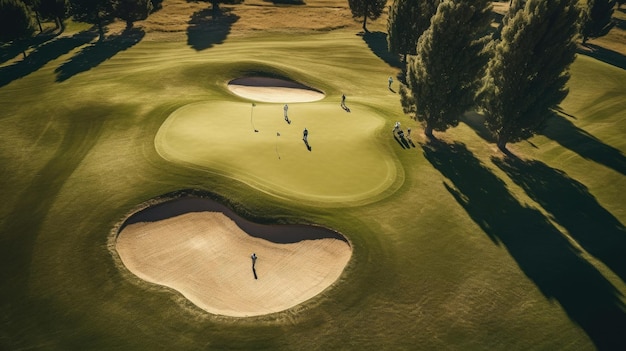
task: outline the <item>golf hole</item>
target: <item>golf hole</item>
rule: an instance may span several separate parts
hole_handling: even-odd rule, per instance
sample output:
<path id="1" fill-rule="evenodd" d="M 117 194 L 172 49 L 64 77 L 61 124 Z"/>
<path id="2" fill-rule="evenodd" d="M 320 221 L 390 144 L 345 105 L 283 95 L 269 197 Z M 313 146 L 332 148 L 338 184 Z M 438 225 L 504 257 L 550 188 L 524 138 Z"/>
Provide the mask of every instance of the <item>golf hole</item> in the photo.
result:
<path id="1" fill-rule="evenodd" d="M 339 278 L 351 256 L 351 245 L 342 234 L 326 228 L 309 225 L 265 225 L 254 223 L 242 218 L 226 207 L 210 199 L 188 196 L 163 202 L 146 208 L 130 216 L 122 225 L 115 243 L 115 247 L 125 267 L 143 280 L 171 288 L 179 292 L 195 305 L 212 314 L 239 317 L 257 316 L 283 311 L 311 299 L 329 287 Z"/>
<path id="2" fill-rule="evenodd" d="M 307 102 L 318 101 L 326 97 L 322 92 L 311 87 L 292 81 L 283 79 L 264 77 L 242 77 L 230 81 L 227 86 L 230 91 L 234 94 L 253 101 L 277 103 Z"/>

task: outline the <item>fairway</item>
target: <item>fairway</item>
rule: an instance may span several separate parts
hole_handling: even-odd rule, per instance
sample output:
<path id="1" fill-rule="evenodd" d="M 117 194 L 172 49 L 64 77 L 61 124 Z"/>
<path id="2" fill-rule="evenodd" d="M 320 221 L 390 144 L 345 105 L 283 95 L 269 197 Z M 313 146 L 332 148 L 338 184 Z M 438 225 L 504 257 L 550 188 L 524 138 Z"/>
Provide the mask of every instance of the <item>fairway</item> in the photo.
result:
<path id="1" fill-rule="evenodd" d="M 384 120 L 365 106 L 353 105 L 352 112 L 348 113 L 337 104 L 324 102 L 291 104 L 289 108 L 289 124 L 283 118 L 283 104 L 255 104 L 221 101 L 210 101 L 186 105 L 173 112 L 158 131 L 155 140 L 156 149 L 162 157 L 171 162 L 208 170 L 239 180 L 259 190 L 281 197 L 313 203 L 355 203 L 374 198 L 394 183 L 397 171 L 393 160 L 384 153 L 385 147 L 374 137 L 384 124 Z M 306 127 L 309 132 L 308 141 L 309 147 L 303 142 L 303 131 Z"/>
<path id="2" fill-rule="evenodd" d="M 302 4 L 257 0 L 221 5 L 217 16 L 206 1 L 164 0 L 160 8 L 127 32 L 123 21 L 108 23 L 102 43 L 96 27 L 68 20 L 64 33 L 44 21 L 44 33 L 27 43 L 0 46 L 0 346 L 0 350 L 454 350 L 626 350 L 626 69 L 625 29 L 619 23 L 605 38 L 589 40 L 593 52 L 581 46 L 571 69 L 567 96 L 537 136 L 507 146 L 514 156 L 504 156 L 486 131 L 481 111 L 468 111 L 457 126 L 435 134 L 437 142 L 426 139 L 422 125 L 403 112 L 399 88 L 404 76 L 402 60 L 388 51 L 387 9 L 363 31 L 363 17 L 354 19 L 346 0 L 308 0 Z M 270 98 L 233 91 L 228 83 L 250 77 L 278 78 L 313 88 L 309 101 L 281 85 Z M 393 137 L 394 123 L 412 129 L 410 144 Z M 496 21 L 505 12 L 509 2 L 497 3 Z M 623 23 L 626 19 L 623 7 L 613 15 Z M 181 206 L 161 213 L 162 205 L 174 203 Z M 344 94 L 349 112 L 340 107 Z M 283 117 L 286 101 L 290 124 Z M 253 272 L 251 253 L 258 255 Z M 302 139 L 306 127 L 309 147 Z"/>

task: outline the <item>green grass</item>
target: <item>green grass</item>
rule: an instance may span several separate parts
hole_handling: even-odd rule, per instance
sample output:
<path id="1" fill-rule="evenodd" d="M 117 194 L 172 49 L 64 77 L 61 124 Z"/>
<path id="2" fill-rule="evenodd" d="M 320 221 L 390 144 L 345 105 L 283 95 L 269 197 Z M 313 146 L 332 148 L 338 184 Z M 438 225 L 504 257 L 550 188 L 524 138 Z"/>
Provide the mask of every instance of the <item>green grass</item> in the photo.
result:
<path id="1" fill-rule="evenodd" d="M 349 115 L 336 103 L 311 103 L 291 104 L 289 125 L 283 118 L 283 104 L 259 104 L 255 107 L 248 103 L 217 101 L 208 101 L 183 106 L 170 115 L 156 135 L 156 150 L 166 160 L 212 171 L 243 182 L 259 190 L 279 197 L 326 206 L 333 203 L 356 203 L 376 199 L 396 181 L 396 166 L 393 160 L 387 156 L 386 149 L 372 137 L 384 124 L 384 119 L 371 112 L 365 107 L 354 105 Z M 304 127 L 309 131 L 307 147 L 303 140 Z"/>
<path id="2" fill-rule="evenodd" d="M 572 67 L 571 94 L 562 105 L 565 115 L 553 118 L 544 134 L 510 148 L 528 161 L 502 162 L 496 149 L 466 123 L 442 135 L 443 144 L 425 145 L 416 123 L 402 114 L 398 96 L 387 89 L 387 77 L 398 72 L 373 53 L 363 38 L 348 30 L 306 35 L 260 34 L 230 38 L 208 50 L 196 51 L 180 41 L 141 41 L 116 53 L 92 68 L 60 71 L 85 45 L 48 57 L 40 68 L 0 86 L 0 161 L 2 165 L 0 219 L 0 346 L 5 349 L 273 349 L 327 350 L 332 349 L 592 349 L 622 342 L 626 275 L 619 269 L 625 248 L 624 154 L 626 71 L 581 55 Z M 281 222 L 313 222 L 340 230 L 354 245 L 354 256 L 337 284 L 317 298 L 288 311 L 256 318 L 238 319 L 208 315 L 168 289 L 136 282 L 106 246 L 116 224 L 144 201 L 174 190 L 198 188 L 226 197 L 250 216 Z M 284 125 L 280 105 L 257 104 L 259 135 L 249 132 L 249 103 L 228 93 L 226 82 L 247 73 L 261 71 L 288 76 L 324 91 L 328 97 L 317 103 L 292 104 L 293 126 Z M 352 174 L 359 179 L 341 202 L 323 201 L 319 198 L 335 192 L 326 178 L 317 184 L 311 172 L 296 172 L 288 182 L 283 168 L 253 167 L 245 150 L 254 147 L 266 162 L 275 162 L 273 151 L 277 126 L 281 133 L 281 167 L 298 166 L 300 156 L 314 158 L 310 165 L 342 172 L 342 185 Z M 212 137 L 228 138 L 227 143 L 211 144 L 208 137 L 196 144 L 202 158 L 170 134 L 176 131 L 169 118 L 195 105 L 215 112 L 199 125 Z M 414 129 L 416 148 L 403 149 L 390 135 L 395 120 Z M 238 110 L 242 120 L 226 131 L 205 128 Z M 304 121 L 311 132 L 312 153 L 305 150 L 298 135 Z M 335 127 L 356 129 L 342 147 Z M 379 184 L 389 187 L 368 199 L 362 189 Z M 338 106 L 343 91 L 353 112 L 346 115 Z M 396 169 L 392 184 L 382 180 L 384 166 Z M 160 156 L 159 139 L 178 147 L 164 150 L 169 161 Z M 339 111 L 316 119 L 315 111 L 333 107 Z M 225 154 L 212 154 L 207 147 L 224 148 Z M 306 191 L 297 190 L 305 181 L 314 187 Z M 364 178 L 360 167 L 374 176 Z M 357 201 L 343 201 L 358 193 Z M 266 179 L 278 173 L 279 181 Z M 288 189 L 275 189 L 276 182 Z"/>

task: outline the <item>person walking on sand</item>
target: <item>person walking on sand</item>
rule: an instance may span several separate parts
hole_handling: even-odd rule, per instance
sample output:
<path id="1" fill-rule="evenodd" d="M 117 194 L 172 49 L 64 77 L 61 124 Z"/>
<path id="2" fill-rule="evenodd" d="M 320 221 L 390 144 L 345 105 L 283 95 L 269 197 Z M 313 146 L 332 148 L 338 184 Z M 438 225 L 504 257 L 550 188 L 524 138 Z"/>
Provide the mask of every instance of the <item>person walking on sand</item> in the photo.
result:
<path id="1" fill-rule="evenodd" d="M 393 78 L 390 76 L 389 75 L 388 82 L 388 87 L 390 90 L 393 82 Z"/>
<path id="2" fill-rule="evenodd" d="M 305 143 L 308 143 L 308 130 L 305 128 L 303 132 L 303 139 Z"/>
<path id="3" fill-rule="evenodd" d="M 345 108 L 346 105 L 345 104 L 346 97 L 345 94 L 342 94 L 341 106 Z"/>

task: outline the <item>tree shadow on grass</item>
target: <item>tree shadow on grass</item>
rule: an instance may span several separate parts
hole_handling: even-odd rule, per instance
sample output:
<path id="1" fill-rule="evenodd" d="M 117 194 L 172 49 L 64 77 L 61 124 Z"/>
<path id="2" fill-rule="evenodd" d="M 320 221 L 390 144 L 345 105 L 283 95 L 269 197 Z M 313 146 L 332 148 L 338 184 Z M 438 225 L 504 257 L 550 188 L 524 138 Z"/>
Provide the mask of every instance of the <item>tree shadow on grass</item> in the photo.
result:
<path id="1" fill-rule="evenodd" d="M 592 135 L 574 125 L 565 117 L 554 114 L 547 120 L 546 127 L 541 132 L 541 134 L 553 140 L 563 146 L 578 154 L 582 157 L 603 165 L 612 169 L 622 174 L 626 175 L 626 159 L 621 151 L 603 143 Z"/>
<path id="2" fill-rule="evenodd" d="M 41 230 L 41 226 L 52 207 L 56 202 L 58 194 L 65 185 L 68 179 L 78 167 L 94 146 L 101 134 L 106 115 L 110 114 L 114 107 L 101 105 L 97 106 L 82 107 L 71 111 L 71 115 L 80 117 L 66 124 L 62 140 L 51 159 L 39 169 L 36 175 L 20 194 L 13 206 L 12 212 L 6 215 L 9 220 L 0 223 L 0 264 L 2 268 L 0 272 L 0 309 L 10 314 L 15 313 L 14 320 L 22 320 L 19 303 L 26 297 L 32 294 L 29 290 L 30 265 L 33 258 L 33 251 Z M 50 128 L 43 133 L 52 133 L 56 135 L 57 131 Z M 1 305 L 9 303 L 8 311 Z M 91 118 L 82 118 L 87 115 Z"/>
<path id="3" fill-rule="evenodd" d="M 22 56 L 22 53 L 32 47 L 36 47 L 46 42 L 55 38 L 59 34 L 51 32 L 44 32 L 28 39 L 15 41 L 9 44 L 0 44 L 0 64 L 1 64 L 14 58 L 19 55 Z"/>
<path id="4" fill-rule="evenodd" d="M 403 66 L 398 55 L 396 55 L 388 51 L 387 34 L 379 31 L 371 32 L 359 33 L 359 34 L 367 44 L 371 51 L 389 65 L 396 68 L 402 68 Z"/>
<path id="5" fill-rule="evenodd" d="M 581 49 L 579 48 L 576 53 L 591 57 L 614 66 L 626 70 L 626 57 L 620 53 L 594 44 L 586 43 L 584 46 L 589 49 L 587 50 Z"/>
<path id="6" fill-rule="evenodd" d="M 536 285 L 546 298 L 557 301 L 570 318 L 582 328 L 599 349 L 624 349 L 626 345 L 626 311 L 619 292 L 596 268 L 583 258 L 558 229 L 553 226 L 541 212 L 522 205 L 508 190 L 505 183 L 497 177 L 486 167 L 461 143 L 448 144 L 441 142 L 432 142 L 422 145 L 424 154 L 431 164 L 447 178 L 443 185 L 497 246 L 504 246 L 526 276 Z"/>
<path id="7" fill-rule="evenodd" d="M 486 141 L 490 143 L 496 143 L 497 141 L 487 128 L 485 124 L 485 117 L 482 115 L 474 111 L 469 111 L 461 116 L 460 121 L 467 125 L 481 138 Z"/>
<path id="8" fill-rule="evenodd" d="M 0 87 L 7 85 L 13 81 L 24 77 L 38 70 L 49 62 L 69 52 L 75 48 L 86 44 L 92 41 L 97 35 L 95 32 L 89 31 L 78 33 L 70 37 L 63 37 L 48 41 L 38 47 L 28 55 L 26 59 L 18 62 L 12 65 L 0 68 Z"/>
<path id="9" fill-rule="evenodd" d="M 64 81 L 72 77 L 77 74 L 87 71 L 95 67 L 114 56 L 120 52 L 128 49 L 141 41 L 145 34 L 143 30 L 138 28 L 134 28 L 117 35 L 112 35 L 107 37 L 102 41 L 97 42 L 84 48 L 70 59 L 55 70 L 58 82 Z"/>
<path id="10" fill-rule="evenodd" d="M 602 207 L 583 184 L 571 178 L 564 172 L 550 167 L 540 161 L 532 160 L 527 161 L 516 158 L 509 158 L 505 161 L 493 158 L 492 161 L 501 169 L 533 199 L 552 215 L 557 222 L 567 229 L 571 236 L 588 252 L 603 262 L 626 283 L 626 228 L 609 212 Z"/>
<path id="11" fill-rule="evenodd" d="M 189 26 L 187 30 L 187 44 L 197 51 L 204 50 L 210 48 L 216 44 L 221 44 L 227 37 L 230 32 L 232 26 L 240 17 L 232 13 L 230 9 L 222 9 L 216 14 L 212 9 L 208 8 L 194 13 L 189 22 Z"/>

